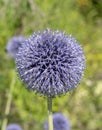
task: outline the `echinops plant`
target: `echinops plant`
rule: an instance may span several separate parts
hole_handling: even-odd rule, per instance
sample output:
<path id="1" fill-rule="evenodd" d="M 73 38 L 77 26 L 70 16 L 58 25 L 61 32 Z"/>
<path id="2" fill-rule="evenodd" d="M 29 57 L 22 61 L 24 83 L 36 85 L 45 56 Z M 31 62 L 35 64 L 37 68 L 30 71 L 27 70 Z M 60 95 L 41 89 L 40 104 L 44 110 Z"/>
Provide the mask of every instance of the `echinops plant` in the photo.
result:
<path id="1" fill-rule="evenodd" d="M 61 31 L 53 31 L 50 29 L 45 29 L 47 30 L 37 32 L 33 34 L 23 42 L 21 47 L 20 47 L 18 52 L 16 56 L 17 72 L 18 70 L 19 75 L 22 80 L 27 86 L 27 90 L 32 90 L 36 93 L 38 93 L 47 97 L 48 109 L 49 120 L 48 121 L 49 126 L 49 130 L 53 130 L 52 111 L 52 98 L 56 97 L 57 95 L 59 96 L 63 94 L 65 94 L 70 91 L 74 88 L 76 88 L 80 81 L 83 75 L 83 71 L 85 67 L 85 58 L 82 47 L 79 45 L 75 38 L 70 35 L 68 35 Z"/>

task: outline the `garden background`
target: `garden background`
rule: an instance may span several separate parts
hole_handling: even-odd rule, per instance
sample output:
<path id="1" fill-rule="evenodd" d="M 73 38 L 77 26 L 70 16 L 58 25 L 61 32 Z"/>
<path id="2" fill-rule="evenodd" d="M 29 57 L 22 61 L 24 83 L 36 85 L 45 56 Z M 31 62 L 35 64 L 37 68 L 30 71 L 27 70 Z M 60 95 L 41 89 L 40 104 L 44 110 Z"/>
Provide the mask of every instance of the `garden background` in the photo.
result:
<path id="1" fill-rule="evenodd" d="M 54 30 L 60 30 L 64 31 L 68 34 L 72 34 L 83 47 L 86 58 L 86 69 L 82 80 L 80 85 L 65 96 L 55 98 L 53 101 L 53 112 L 61 112 L 67 116 L 70 120 L 72 128 L 72 130 L 102 130 L 102 0 L 16 0 L 0 0 L 0 128 L 5 117 L 8 119 L 8 123 L 17 123 L 21 125 L 24 130 L 42 130 L 44 123 L 47 117 L 47 111 L 46 98 L 41 97 L 38 95 L 36 95 L 32 92 L 28 92 L 25 88 L 25 86 L 17 76 L 13 75 L 13 71 L 15 71 L 15 65 L 14 61 L 9 57 L 5 51 L 5 48 L 8 41 L 12 36 L 21 35 L 27 37 L 36 31 L 45 29 L 48 27 Z M 5 115 L 5 109 L 7 101 L 7 98 L 9 94 L 9 89 L 13 82 L 14 84 L 14 89 L 12 97 L 12 101 L 9 115 Z"/>

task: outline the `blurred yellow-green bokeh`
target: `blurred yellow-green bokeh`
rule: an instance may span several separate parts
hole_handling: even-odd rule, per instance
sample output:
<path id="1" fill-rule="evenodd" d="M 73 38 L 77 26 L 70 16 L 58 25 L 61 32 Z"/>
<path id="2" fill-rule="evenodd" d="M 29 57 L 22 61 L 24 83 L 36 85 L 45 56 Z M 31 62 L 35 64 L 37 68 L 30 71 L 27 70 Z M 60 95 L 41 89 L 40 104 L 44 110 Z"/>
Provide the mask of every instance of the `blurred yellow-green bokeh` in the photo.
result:
<path id="1" fill-rule="evenodd" d="M 72 34 L 83 47 L 86 58 L 86 69 L 82 80 L 80 85 L 75 89 L 71 92 L 64 96 L 53 99 L 53 112 L 61 112 L 65 114 L 69 119 L 71 123 L 72 130 L 102 130 L 102 0 L 0 0 L 0 129 L 4 118 L 8 118 L 8 123 L 19 123 L 24 130 L 43 130 L 43 124 L 47 117 L 47 111 L 46 98 L 40 97 L 32 92 L 28 92 L 25 88 L 25 86 L 18 77 L 18 74 L 14 77 L 12 73 L 15 69 L 15 64 L 13 60 L 9 57 L 5 51 L 5 47 L 9 39 L 13 36 L 17 35 L 21 35 L 27 37 L 33 33 L 39 30 L 45 29 L 48 27 L 54 30 L 60 30 L 64 31 L 68 34 Z M 12 100 L 9 115 L 5 115 L 5 109 L 7 104 L 7 100 L 11 84 L 14 78 L 15 78 L 14 90 L 12 96 Z"/>

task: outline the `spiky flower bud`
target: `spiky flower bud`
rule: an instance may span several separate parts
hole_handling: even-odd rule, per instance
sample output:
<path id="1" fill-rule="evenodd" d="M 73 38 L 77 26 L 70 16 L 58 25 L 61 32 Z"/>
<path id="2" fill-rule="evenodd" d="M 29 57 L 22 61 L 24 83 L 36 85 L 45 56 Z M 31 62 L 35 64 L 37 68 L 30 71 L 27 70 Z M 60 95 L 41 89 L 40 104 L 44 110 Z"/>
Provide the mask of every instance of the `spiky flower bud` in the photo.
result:
<path id="1" fill-rule="evenodd" d="M 68 121 L 67 116 L 66 118 L 63 114 L 59 113 L 55 113 L 54 115 L 53 113 L 53 124 L 54 130 L 71 130 L 71 126 L 69 120 Z M 44 125 L 44 129 L 47 130 L 48 130 L 48 121 L 46 121 Z"/>
<path id="2" fill-rule="evenodd" d="M 85 60 L 82 48 L 77 42 L 71 35 L 67 35 L 60 31 L 57 31 L 53 32 L 52 30 L 48 29 L 47 30 L 36 33 L 32 35 L 27 39 L 25 41 L 22 45 L 22 47 L 20 48 L 16 58 L 17 68 L 17 69 L 22 80 L 27 84 L 27 88 L 33 90 L 38 93 L 39 93 L 48 97 L 54 97 L 57 95 L 65 94 L 67 92 L 76 87 L 76 85 L 80 83 L 81 78 L 83 74 L 84 66 L 84 60 Z"/>
<path id="3" fill-rule="evenodd" d="M 9 124 L 6 129 L 7 130 L 22 130 L 22 128 L 17 124 Z"/>
<path id="4" fill-rule="evenodd" d="M 10 57 L 15 59 L 16 55 L 18 51 L 19 47 L 21 47 L 21 45 L 25 40 L 26 39 L 22 36 L 13 36 L 8 42 L 6 46 L 6 50 Z"/>

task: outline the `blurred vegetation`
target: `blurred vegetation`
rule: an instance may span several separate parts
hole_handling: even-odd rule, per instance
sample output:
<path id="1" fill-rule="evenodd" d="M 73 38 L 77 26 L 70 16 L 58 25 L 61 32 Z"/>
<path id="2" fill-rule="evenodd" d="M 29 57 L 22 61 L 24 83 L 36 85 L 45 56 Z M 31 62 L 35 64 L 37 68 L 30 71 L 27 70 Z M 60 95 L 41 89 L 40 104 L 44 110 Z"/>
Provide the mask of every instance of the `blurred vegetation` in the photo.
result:
<path id="1" fill-rule="evenodd" d="M 4 52 L 7 41 L 13 36 L 16 35 L 22 35 L 27 37 L 35 31 L 44 29 L 48 27 L 57 30 L 55 29 L 66 31 L 66 33 L 71 34 L 76 37 L 80 44 L 83 46 L 86 57 L 86 68 L 85 75 L 81 83 L 78 88 L 74 90 L 70 93 L 65 96 L 59 97 L 53 100 L 53 112 L 61 112 L 67 115 L 71 122 L 72 130 L 102 130 L 102 0 L 42 0 L 23 0 L 25 1 L 19 0 L 16 1 L 12 0 L 0 0 L 0 128 L 3 120 L 6 116 L 8 119 L 8 123 L 19 123 L 24 130 L 42 130 L 43 124 L 47 117 L 47 112 L 46 99 L 33 94 L 33 92 L 28 92 L 25 88 L 25 86 L 17 76 L 17 74 L 15 78 L 16 82 L 14 88 L 12 102 L 9 115 L 4 115 L 7 99 L 9 92 L 10 85 L 14 77 L 12 77 L 12 72 L 15 68 L 15 64 L 13 60 L 9 58 L 9 56 Z"/>

